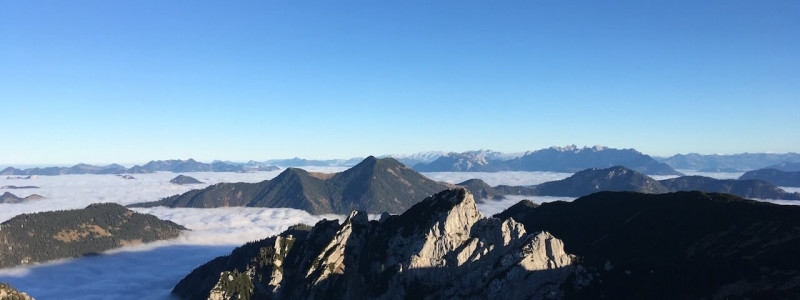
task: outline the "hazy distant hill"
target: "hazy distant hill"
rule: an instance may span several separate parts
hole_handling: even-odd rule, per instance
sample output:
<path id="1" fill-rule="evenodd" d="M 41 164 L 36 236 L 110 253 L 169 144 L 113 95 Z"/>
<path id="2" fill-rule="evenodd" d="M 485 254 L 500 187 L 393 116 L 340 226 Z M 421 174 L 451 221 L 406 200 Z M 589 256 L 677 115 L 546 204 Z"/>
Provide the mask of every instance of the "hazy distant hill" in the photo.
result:
<path id="1" fill-rule="evenodd" d="M 182 185 L 187 184 L 202 184 L 202 182 L 192 177 L 183 175 L 178 175 L 178 176 L 170 180 L 171 183 Z"/>
<path id="2" fill-rule="evenodd" d="M 319 160 L 309 160 L 296 157 L 289 159 L 278 159 L 268 160 L 263 163 L 280 166 L 287 167 L 295 167 L 318 166 L 343 166 L 345 167 L 354 166 L 364 159 L 362 158 L 341 159 Z"/>
<path id="3" fill-rule="evenodd" d="M 774 154 L 776 153 L 747 153 L 727 155 L 719 155 L 715 154 L 709 155 L 705 155 L 694 153 L 688 154 L 679 154 L 665 159 L 663 162 L 668 164 L 674 168 L 678 169 L 697 170 L 713 168 L 729 168 L 743 170 L 751 170 L 763 168 L 769 166 L 788 162 L 795 163 L 800 163 L 800 154 L 796 153 Z"/>
<path id="4" fill-rule="evenodd" d="M 590 168 L 606 168 L 621 165 L 645 174 L 658 175 L 683 175 L 666 164 L 660 163 L 651 157 L 632 149 L 620 149 L 608 148 L 600 146 L 579 148 L 574 145 L 566 147 L 553 147 L 525 153 L 519 157 L 507 160 L 500 160 L 492 159 L 487 156 L 469 152 L 461 153 L 452 153 L 445 155 L 430 163 L 423 163 L 416 165 L 413 169 L 424 172 L 442 172 L 473 171 L 491 172 L 500 171 L 539 171 L 562 172 L 575 172 Z M 503 157 L 495 155 L 494 157 Z"/>
<path id="5" fill-rule="evenodd" d="M 9 192 L 6 192 L 1 195 L 0 196 L 0 203 L 20 203 L 29 201 L 34 200 L 39 200 L 45 198 L 37 194 L 34 194 L 27 196 L 23 198 L 15 195 Z"/>
<path id="6" fill-rule="evenodd" d="M 779 205 L 747 200 L 732 195 L 697 192 L 684 192 L 664 194 L 643 194 L 628 192 L 601 192 L 577 199 L 572 202 L 550 202 L 539 206 L 517 205 L 495 216 L 504 219 L 512 215 L 529 232 L 546 231 L 564 242 L 564 251 L 577 256 L 585 272 L 576 274 L 575 281 L 565 284 L 567 298 L 580 299 L 791 299 L 800 294 L 800 260 L 796 255 L 800 250 L 800 207 Z"/>
<path id="7" fill-rule="evenodd" d="M 117 247 L 136 244 L 177 237 L 180 231 L 187 229 L 170 221 L 161 220 L 154 216 L 136 213 L 117 204 L 107 203 L 103 204 L 93 204 L 84 209 L 46 212 L 19 215 L 0 224 L 0 268 L 64 258 L 69 258 L 95 254 Z"/>
<path id="8" fill-rule="evenodd" d="M 178 207 L 199 207 L 203 208 L 237 206 L 262 207 L 281 207 L 302 209 L 314 214 L 338 213 L 345 214 L 355 209 L 364 210 L 370 213 L 379 213 L 383 212 L 398 213 L 430 195 L 447 188 L 446 184 L 431 180 L 408 168 L 392 158 L 379 159 L 370 156 L 355 166 L 341 173 L 331 174 L 310 173 L 301 169 L 289 168 L 273 179 L 255 183 L 220 183 L 201 190 L 195 190 L 179 195 L 172 196 L 158 201 L 131 205 L 143 207 L 161 206 Z"/>
<path id="9" fill-rule="evenodd" d="M 580 197 L 601 191 L 630 191 L 646 193 L 664 193 L 669 191 L 668 189 L 655 180 L 645 175 L 621 166 L 616 166 L 610 168 L 600 169 L 594 168 L 585 170 L 578 172 L 571 176 L 562 180 L 543 183 L 535 187 L 535 191 L 537 195 Z"/>
<path id="10" fill-rule="evenodd" d="M 758 180 L 765 181 L 778 186 L 791 187 L 800 187 L 800 171 L 790 172 L 783 171 L 775 169 L 760 169 L 747 172 L 742 175 L 738 180 Z"/>
<path id="11" fill-rule="evenodd" d="M 785 162 L 778 164 L 765 167 L 763 168 L 766 169 L 774 169 L 786 172 L 800 172 L 800 162 Z"/>

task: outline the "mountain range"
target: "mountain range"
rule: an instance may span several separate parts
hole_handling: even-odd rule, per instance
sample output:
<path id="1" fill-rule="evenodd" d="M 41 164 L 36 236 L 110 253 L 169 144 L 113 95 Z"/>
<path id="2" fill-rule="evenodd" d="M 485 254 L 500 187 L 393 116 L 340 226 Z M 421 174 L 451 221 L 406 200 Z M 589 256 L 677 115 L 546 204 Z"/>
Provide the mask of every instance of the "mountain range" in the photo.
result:
<path id="1" fill-rule="evenodd" d="M 565 179 L 543 183 L 532 187 L 514 187 L 504 186 L 492 187 L 477 178 L 458 184 L 468 189 L 479 198 L 496 199 L 502 198 L 506 195 L 527 195 L 550 196 L 579 197 L 602 191 L 629 191 L 652 194 L 682 191 L 695 191 L 727 193 L 746 198 L 792 200 L 800 200 L 800 193 L 789 193 L 768 182 L 757 180 L 723 180 L 700 176 L 683 176 L 675 178 L 662 180 L 656 180 L 648 176 L 621 166 L 617 166 L 609 168 L 601 169 L 593 168 L 578 172 Z"/>
<path id="2" fill-rule="evenodd" d="M 0 224 L 0 268 L 3 268 L 58 259 L 77 257 L 96 254 L 117 247 L 144 243 L 177 237 L 184 227 L 169 221 L 160 220 L 155 216 L 133 212 L 120 205 L 111 203 L 93 204 L 83 209 L 43 212 L 18 215 Z"/>
<path id="3" fill-rule="evenodd" d="M 399 213 L 426 197 L 449 187 L 449 185 L 431 180 L 408 168 L 392 158 L 384 158 L 380 159 L 370 156 L 352 168 L 336 174 L 313 173 L 300 169 L 288 168 L 273 179 L 255 183 L 222 183 L 213 185 L 203 189 L 191 191 L 152 202 L 133 204 L 132 207 L 151 207 L 155 206 L 208 208 L 213 207 L 245 206 L 252 207 L 281 207 L 301 209 L 313 214 L 326 214 L 331 213 L 346 214 L 353 210 L 363 210 L 369 213 L 380 213 L 384 212 Z"/>
<path id="4" fill-rule="evenodd" d="M 559 201 L 538 205 L 523 201 L 490 218 L 485 218 L 477 211 L 473 197 L 465 189 L 455 189 L 441 192 L 418 203 L 400 215 L 383 215 L 380 220 L 368 221 L 365 212 L 353 211 L 344 222 L 323 220 L 313 226 L 295 226 L 278 235 L 244 245 L 195 269 L 174 287 L 173 295 L 185 299 L 352 299 L 399 298 L 608 299 L 784 299 L 800 293 L 800 260 L 794 254 L 800 251 L 800 208 L 747 200 L 727 194 L 692 192 L 645 194 L 630 192 L 600 192 L 568 202 Z"/>
<path id="5" fill-rule="evenodd" d="M 696 170 L 722 168 L 744 170 L 753 170 L 767 167 L 778 164 L 787 163 L 800 163 L 800 154 L 791 152 L 782 154 L 772 153 L 747 153 L 724 155 L 713 154 L 711 155 L 706 155 L 694 153 L 686 154 L 678 154 L 664 159 L 661 161 L 677 169 Z"/>
<path id="6" fill-rule="evenodd" d="M 575 172 L 589 168 L 605 168 L 613 166 L 622 165 L 645 174 L 656 175 L 682 175 L 667 164 L 661 163 L 651 157 L 633 149 L 617 149 L 600 146 L 578 148 L 576 145 L 564 147 L 554 147 L 528 152 L 516 158 L 505 160 L 493 159 L 469 152 L 461 153 L 449 153 L 429 163 L 421 163 L 414 166 L 415 170 L 422 172 L 457 172 L 462 171 L 485 172 L 508 171 L 528 171 Z"/>
<path id="7" fill-rule="evenodd" d="M 564 252 L 564 243 L 545 231 L 527 231 L 517 221 L 485 218 L 478 212 L 473 197 L 464 189 L 444 190 L 416 204 L 400 215 L 383 215 L 380 221 L 368 221 L 366 212 L 354 210 L 344 222 L 322 220 L 313 227 L 296 226 L 277 236 L 247 244 L 232 251 L 231 255 L 217 258 L 195 269 L 175 286 L 173 294 L 184 299 L 433 299 L 475 298 L 490 299 L 552 298 L 561 295 L 560 285 L 576 270 L 574 257 Z"/>
<path id="8" fill-rule="evenodd" d="M 80 164 L 70 167 L 59 167 L 31 168 L 23 170 L 11 167 L 8 167 L 0 171 L 0 175 L 54 175 L 77 174 L 144 174 L 162 171 L 175 172 L 237 172 L 260 171 L 269 171 L 278 170 L 279 168 L 272 166 L 263 166 L 251 167 L 239 164 L 220 162 L 216 162 L 209 164 L 195 161 L 193 158 L 186 160 L 165 160 L 151 161 L 144 165 L 136 165 L 130 168 L 115 164 L 103 166 L 97 166 L 86 164 Z"/>

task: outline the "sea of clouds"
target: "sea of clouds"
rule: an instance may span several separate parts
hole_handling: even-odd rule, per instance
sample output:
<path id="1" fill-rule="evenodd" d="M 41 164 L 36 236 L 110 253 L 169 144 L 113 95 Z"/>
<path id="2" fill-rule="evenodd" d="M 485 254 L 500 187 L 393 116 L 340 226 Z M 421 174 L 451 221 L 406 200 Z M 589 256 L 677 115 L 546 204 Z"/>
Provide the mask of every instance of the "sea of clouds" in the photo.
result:
<path id="1" fill-rule="evenodd" d="M 168 299 L 174 285 L 196 267 L 216 257 L 229 254 L 232 249 L 244 243 L 265 238 L 279 233 L 292 225 L 302 223 L 312 225 L 323 219 L 344 219 L 339 215 L 313 215 L 301 210 L 282 208 L 217 208 L 209 209 L 156 207 L 133 209 L 138 212 L 152 214 L 160 218 L 173 221 L 190 229 L 176 239 L 117 249 L 95 256 L 46 263 L 33 266 L 0 270 L 0 282 L 7 282 L 39 299 Z M 164 197 L 221 182 L 258 182 L 276 177 L 281 171 L 247 173 L 185 173 L 205 183 L 197 185 L 177 185 L 167 182 L 179 174 L 171 173 L 135 174 L 136 180 L 126 180 L 114 175 L 76 175 L 42 176 L 32 179 L 14 179 L 0 178 L 0 185 L 35 185 L 40 189 L 6 190 L 20 196 L 36 193 L 47 199 L 20 204 L 0 204 L 0 222 L 19 214 L 50 210 L 82 208 L 94 202 L 113 202 L 124 204 L 158 200 Z M 424 174 L 435 180 L 456 183 L 478 177 L 491 185 L 532 185 L 568 177 L 569 173 L 533 172 L 440 172 Z M 478 204 L 478 209 L 486 216 L 491 216 L 526 198 L 536 203 L 574 200 L 568 197 L 513 196 L 499 201 L 489 200 Z M 317 172 L 338 172 L 345 168 L 305 168 Z M 705 173 L 716 178 L 728 178 L 731 174 Z M 790 201 L 770 201 L 780 204 L 796 204 Z"/>

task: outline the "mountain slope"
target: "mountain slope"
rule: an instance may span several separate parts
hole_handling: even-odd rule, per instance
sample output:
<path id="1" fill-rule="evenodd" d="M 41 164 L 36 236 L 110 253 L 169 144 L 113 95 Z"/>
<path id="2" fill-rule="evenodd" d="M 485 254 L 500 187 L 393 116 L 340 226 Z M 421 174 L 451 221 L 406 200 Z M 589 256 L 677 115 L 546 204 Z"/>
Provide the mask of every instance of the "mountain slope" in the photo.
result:
<path id="1" fill-rule="evenodd" d="M 562 180 L 543 183 L 535 187 L 535 193 L 539 195 L 579 197 L 602 191 L 633 191 L 645 193 L 664 193 L 669 190 L 663 186 L 657 181 L 647 176 L 640 173 L 621 166 L 616 166 L 611 168 L 601 169 L 592 168 L 578 172 L 571 176 Z"/>
<path id="2" fill-rule="evenodd" d="M 34 200 L 39 200 L 45 198 L 37 194 L 32 194 L 23 198 L 24 197 L 19 197 L 9 192 L 6 192 L 1 195 L 0 196 L 0 203 L 20 203 L 29 201 Z"/>
<path id="3" fill-rule="evenodd" d="M 329 176 L 309 173 L 301 169 L 289 168 L 273 179 L 257 183 L 224 183 L 213 185 L 201 190 L 195 190 L 179 195 L 172 196 L 158 201 L 131 205 L 143 207 L 158 206 L 181 207 L 216 207 L 239 206 L 262 207 L 284 207 L 302 209 L 314 214 L 338 213 L 345 214 L 355 209 L 365 210 L 369 213 L 381 213 L 385 211 L 392 213 L 399 213 L 428 196 L 447 188 L 446 184 L 433 181 L 415 172 L 391 158 L 378 159 L 371 156 L 346 171 Z"/>
<path id="4" fill-rule="evenodd" d="M 794 187 L 800 187 L 800 171 L 792 172 L 783 171 L 775 169 L 760 169 L 758 170 L 748 171 L 741 176 L 738 180 L 759 180 L 768 182 L 777 186 Z"/>
<path id="5" fill-rule="evenodd" d="M 579 256 L 587 272 L 593 278 L 586 287 L 570 293 L 570 298 L 589 299 L 721 299 L 729 298 L 774 299 L 795 298 L 800 292 L 800 261 L 795 254 L 800 250 L 800 207 L 779 205 L 742 199 L 731 195 L 696 192 L 684 192 L 652 195 L 627 192 L 601 192 L 569 202 L 545 203 L 537 207 L 517 206 L 512 215 L 530 231 L 546 230 L 564 241 L 566 251 Z M 508 211 L 496 216 L 502 218 L 512 213 Z"/>
<path id="6" fill-rule="evenodd" d="M 245 299 L 279 299 L 448 298 L 552 298 L 560 296 L 559 286 L 574 270 L 572 257 L 564 252 L 562 242 L 546 232 L 527 232 L 514 220 L 484 219 L 477 210 L 473 197 L 463 189 L 443 191 L 416 204 L 401 215 L 386 217 L 380 221 L 368 221 L 365 213 L 355 211 L 341 224 L 337 221 L 322 220 L 312 228 L 294 227 L 278 236 L 247 244 L 234 250 L 231 255 L 215 259 L 197 268 L 174 288 L 173 294 L 184 299 L 230 298 Z"/>
<path id="7" fill-rule="evenodd" d="M 177 237 L 181 230 L 187 229 L 170 221 L 160 220 L 154 216 L 136 213 L 117 204 L 105 203 L 103 204 L 93 204 L 84 209 L 23 214 L 10 219 L 0 225 L 0 268 L 64 258 L 70 258 L 94 254 L 117 247 Z"/>
<path id="8" fill-rule="evenodd" d="M 27 293 L 20 292 L 13 287 L 9 285 L 4 283 L 0 283 L 0 299 L 5 300 L 32 300 L 34 299 L 26 294 Z"/>

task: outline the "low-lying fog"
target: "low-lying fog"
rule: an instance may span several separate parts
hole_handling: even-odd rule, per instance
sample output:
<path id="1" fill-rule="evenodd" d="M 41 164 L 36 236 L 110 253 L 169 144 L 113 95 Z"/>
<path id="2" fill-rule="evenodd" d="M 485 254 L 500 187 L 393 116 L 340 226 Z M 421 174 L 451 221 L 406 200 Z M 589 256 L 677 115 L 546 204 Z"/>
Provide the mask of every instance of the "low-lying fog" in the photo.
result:
<path id="1" fill-rule="evenodd" d="M 312 225 L 323 218 L 344 218 L 337 215 L 311 215 L 301 210 L 282 208 L 222 208 L 208 209 L 155 207 L 157 208 L 135 208 L 138 212 L 152 214 L 185 226 L 191 230 L 176 239 L 114 250 L 95 256 L 25 267 L 0 270 L 0 282 L 6 282 L 38 299 L 166 299 L 174 285 L 194 268 L 218 256 L 227 254 L 238 245 L 279 233 L 294 224 L 303 223 Z M 38 189 L 18 189 L 4 190 L 23 197 L 34 193 L 47 197 L 42 200 L 19 204 L 0 204 L 0 222 L 19 214 L 50 210 L 82 208 L 95 202 L 113 202 L 125 204 L 154 200 L 221 182 L 256 182 L 276 177 L 281 171 L 248 173 L 184 173 L 205 183 L 194 185 L 176 185 L 169 182 L 177 173 L 134 174 L 135 179 L 127 180 L 115 175 L 77 175 L 41 176 L 31 179 L 16 179 L 0 178 L 0 185 L 38 186 Z M 458 183 L 471 178 L 479 178 L 492 185 L 532 185 L 568 177 L 569 173 L 533 172 L 461 173 L 455 172 L 423 173 L 432 179 L 452 183 Z M 562 197 L 525 197 L 516 196 L 498 201 L 486 201 L 477 206 L 484 215 L 490 216 L 525 198 L 537 203 L 573 199 Z M 306 168 L 311 171 L 326 172 L 338 172 L 345 168 Z M 719 178 L 731 178 L 729 173 L 704 173 L 701 175 Z M 784 204 L 795 204 L 789 201 L 772 201 Z"/>

